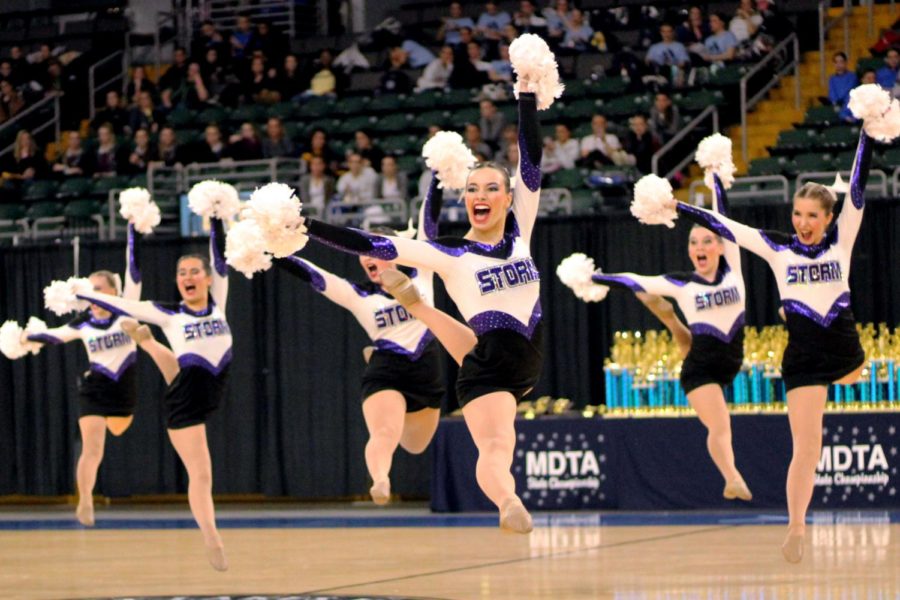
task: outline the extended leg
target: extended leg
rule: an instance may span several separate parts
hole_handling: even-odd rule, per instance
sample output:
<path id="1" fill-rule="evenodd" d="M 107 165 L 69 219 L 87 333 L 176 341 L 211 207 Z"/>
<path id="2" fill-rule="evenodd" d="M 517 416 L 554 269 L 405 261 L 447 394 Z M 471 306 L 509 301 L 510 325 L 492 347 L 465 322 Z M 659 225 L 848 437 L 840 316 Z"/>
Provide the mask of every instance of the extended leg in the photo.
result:
<path id="1" fill-rule="evenodd" d="M 365 459 L 373 484 L 370 493 L 374 503 L 381 505 L 387 504 L 390 498 L 390 487 L 389 476 L 393 455 L 400 442 L 403 430 L 406 402 L 402 395 L 394 390 L 383 390 L 369 396 L 363 401 L 363 413 L 370 436 L 365 449 Z"/>
<path id="2" fill-rule="evenodd" d="M 180 370 L 177 359 L 171 349 L 157 341 L 152 335 L 150 328 L 146 325 L 142 325 L 133 319 L 123 318 L 121 322 L 122 330 L 132 338 L 154 361 L 164 378 L 167 385 L 171 384 Z"/>
<path id="3" fill-rule="evenodd" d="M 419 454 L 425 451 L 431 441 L 438 426 L 440 415 L 440 410 L 435 408 L 426 408 L 415 412 L 405 414 L 404 423 L 400 444 L 406 451 L 412 454 Z"/>
<path id="4" fill-rule="evenodd" d="M 106 430 L 106 422 L 102 416 L 89 415 L 79 418 L 79 425 L 82 441 L 82 451 L 77 464 L 76 476 L 79 498 L 76 514 L 77 521 L 86 526 L 93 526 L 95 522 L 93 500 L 92 496 L 98 469 L 103 457 L 105 444 Z"/>
<path id="5" fill-rule="evenodd" d="M 688 400 L 708 432 L 707 439 L 707 447 L 711 457 L 722 475 L 726 483 L 724 495 L 727 499 L 739 498 L 743 500 L 751 500 L 752 496 L 735 465 L 735 460 L 732 445 L 732 438 L 730 417 L 721 387 L 715 384 L 707 384 L 692 390 L 688 395 Z"/>

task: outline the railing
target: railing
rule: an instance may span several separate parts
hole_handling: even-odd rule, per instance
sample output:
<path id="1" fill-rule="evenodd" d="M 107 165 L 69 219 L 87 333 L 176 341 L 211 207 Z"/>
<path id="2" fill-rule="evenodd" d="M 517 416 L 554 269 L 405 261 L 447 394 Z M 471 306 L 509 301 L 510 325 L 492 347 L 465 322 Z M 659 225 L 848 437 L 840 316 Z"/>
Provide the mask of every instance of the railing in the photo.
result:
<path id="1" fill-rule="evenodd" d="M 769 176 L 753 176 L 736 178 L 732 187 L 728 192 L 729 201 L 772 199 L 787 203 L 790 197 L 790 184 L 788 179 L 781 175 L 773 175 Z M 693 204 L 706 204 L 706 194 L 703 190 L 707 190 L 711 200 L 712 192 L 708 190 L 702 180 L 693 180 L 689 187 L 689 198 Z"/>
<path id="2" fill-rule="evenodd" d="M 157 83 L 162 73 L 162 58 L 163 54 L 162 49 L 163 44 L 174 41 L 175 45 L 180 45 L 186 48 L 188 47 L 190 36 L 189 32 L 185 35 L 180 26 L 183 19 L 179 19 L 179 14 L 174 12 L 166 12 L 158 11 L 156 14 L 156 27 L 153 34 L 154 44 L 154 51 L 155 71 Z M 167 40 L 162 40 L 160 33 L 168 24 L 175 33 L 174 37 Z"/>
<path id="3" fill-rule="evenodd" d="M 894 171 L 892 177 L 892 187 L 893 195 L 896 197 L 900 196 L 900 167 L 897 167 Z"/>
<path id="4" fill-rule="evenodd" d="M 382 199 L 376 199 L 368 202 L 357 204 L 346 203 L 339 199 L 334 199 L 327 203 L 325 214 L 327 222 L 341 226 L 353 225 L 366 228 L 372 225 L 406 223 L 409 214 L 408 206 L 405 200 L 401 199 L 394 200 Z"/>
<path id="5" fill-rule="evenodd" d="M 680 141 L 686 138 L 689 134 L 700 126 L 707 118 L 712 117 L 712 130 L 716 133 L 719 129 L 719 115 L 716 106 L 709 106 L 684 127 L 670 140 L 653 155 L 651 161 L 651 169 L 653 173 L 661 177 L 666 178 L 679 171 L 693 159 L 695 151 L 694 149 L 688 154 L 674 167 L 664 174 L 659 173 L 659 164 L 662 157 L 673 151 Z"/>
<path id="6" fill-rule="evenodd" d="M 25 109 L 25 110 L 3 124 L 0 128 L 0 132 L 10 129 L 16 131 L 26 129 L 30 132 L 33 138 L 51 126 L 54 128 L 54 141 L 59 140 L 60 134 L 60 95 L 56 95 L 46 97 L 37 103 Z M 32 114 L 36 114 L 42 109 L 53 103 L 53 116 L 50 120 L 43 121 L 36 127 L 28 128 L 23 125 L 24 119 Z M 15 140 L 11 144 L 4 148 L 0 149 L 0 158 L 15 149 Z"/>
<path id="7" fill-rule="evenodd" d="M 839 24 L 843 23 L 844 41 L 844 51 L 847 55 L 849 60 L 850 53 L 849 34 L 849 18 L 852 12 L 851 0 L 843 0 L 843 9 L 840 15 L 832 19 L 827 20 L 828 11 L 831 5 L 831 0 L 821 0 L 818 5 L 819 56 L 820 60 L 820 80 L 823 87 L 826 83 L 826 69 L 825 44 L 828 32 Z M 870 20 L 869 25 L 871 30 L 872 25 L 871 16 L 871 6 L 870 9 Z"/>
<path id="8" fill-rule="evenodd" d="M 880 197 L 889 197 L 888 175 L 883 171 L 879 169 L 870 169 L 869 176 L 866 187 L 867 192 L 871 191 L 880 195 Z M 796 180 L 796 186 L 799 187 L 805 183 L 810 181 L 829 185 L 833 182 L 836 173 L 833 171 L 825 171 L 821 172 L 807 172 L 799 174 Z M 839 172 L 846 182 L 849 180 L 850 174 L 849 170 Z"/>
<path id="9" fill-rule="evenodd" d="M 799 43 L 796 34 L 792 34 L 779 44 L 762 60 L 746 73 L 740 82 L 740 98 L 742 141 L 742 157 L 744 162 L 748 163 L 748 135 L 747 131 L 748 111 L 752 108 L 792 69 L 794 73 L 795 95 L 795 107 L 800 108 L 801 102 L 799 64 L 800 58 Z M 785 60 L 783 65 L 777 70 L 772 78 L 752 97 L 748 99 L 748 81 L 770 63 L 775 61 L 787 52 L 789 47 L 792 51 L 794 58 L 790 61 Z"/>
<path id="10" fill-rule="evenodd" d="M 295 26 L 294 1 L 287 0 L 199 0 L 193 12 L 194 16 L 200 20 L 209 19 L 215 23 L 220 30 L 230 31 L 234 29 L 238 15 L 247 14 L 254 23 L 263 19 L 292 39 L 296 36 Z"/>
<path id="11" fill-rule="evenodd" d="M 125 74 L 127 70 L 127 57 L 125 51 L 118 51 L 90 66 L 88 73 L 88 85 L 89 97 L 90 117 L 92 121 L 96 114 L 97 94 L 110 88 L 117 82 L 121 82 L 120 91 L 124 91 L 125 81 Z M 113 75 L 107 77 L 100 83 L 97 82 L 98 75 L 97 70 L 117 60 L 119 61 L 119 68 L 115 70 Z"/>
<path id="12" fill-rule="evenodd" d="M 181 189 L 186 190 L 196 183 L 208 179 L 213 178 L 236 185 L 247 182 L 259 185 L 268 182 L 280 181 L 295 187 L 302 171 L 299 159 L 272 158 L 267 159 L 218 163 L 195 163 L 183 167 L 182 172 Z"/>

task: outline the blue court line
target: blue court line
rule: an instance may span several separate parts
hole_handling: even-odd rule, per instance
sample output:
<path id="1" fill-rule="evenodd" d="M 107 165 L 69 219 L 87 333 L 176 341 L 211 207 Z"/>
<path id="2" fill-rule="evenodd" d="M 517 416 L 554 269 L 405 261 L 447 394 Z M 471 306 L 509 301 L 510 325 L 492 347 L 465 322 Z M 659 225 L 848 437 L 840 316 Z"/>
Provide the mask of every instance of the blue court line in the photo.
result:
<path id="1" fill-rule="evenodd" d="M 295 516 L 275 517 L 248 516 L 244 517 L 221 517 L 216 521 L 221 529 L 235 529 L 387 528 L 497 527 L 497 516 L 493 514 L 434 514 L 408 515 Z M 539 513 L 534 515 L 535 527 L 606 527 L 639 526 L 782 525 L 787 522 L 786 514 L 747 512 L 685 512 L 606 513 Z M 190 517 L 128 517 L 127 513 L 117 512 L 106 518 L 100 510 L 94 529 L 112 530 L 165 529 L 193 529 L 197 526 Z M 816 524 L 871 524 L 900 523 L 900 511 L 820 511 L 810 514 L 809 522 Z M 54 517 L 34 518 L 16 518 L 0 514 L 0 531 L 35 530 L 71 530 L 86 529 L 74 520 L 55 512 Z"/>

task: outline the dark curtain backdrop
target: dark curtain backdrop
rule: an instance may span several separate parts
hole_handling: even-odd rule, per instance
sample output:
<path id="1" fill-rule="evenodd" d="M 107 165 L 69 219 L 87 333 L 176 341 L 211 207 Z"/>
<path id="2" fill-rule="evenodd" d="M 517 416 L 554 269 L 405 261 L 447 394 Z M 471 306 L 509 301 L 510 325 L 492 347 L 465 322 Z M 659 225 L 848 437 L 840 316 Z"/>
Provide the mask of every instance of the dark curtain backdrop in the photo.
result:
<path id="1" fill-rule="evenodd" d="M 228 401 L 208 424 L 216 493 L 325 498 L 365 494 L 369 485 L 362 455 L 367 436 L 360 408 L 359 391 L 365 335 L 350 314 L 316 294 L 304 283 L 276 269 L 251 281 L 232 271 L 227 317 L 234 331 L 235 351 Z M 631 271 L 647 274 L 690 269 L 685 247 L 689 224 L 681 221 L 675 229 L 642 226 L 625 213 L 589 217 L 548 219 L 537 224 L 532 251 L 542 274 L 542 300 L 545 322 L 545 367 L 534 396 L 546 394 L 571 398 L 578 406 L 603 402 L 603 364 L 614 330 L 659 328 L 630 293 L 612 292 L 603 303 L 587 305 L 576 300 L 555 276 L 555 265 L 574 251 L 586 252 L 606 271 Z M 58 495 L 72 492 L 78 449 L 76 378 L 88 363 L 80 342 L 46 348 L 37 356 L 11 361 L 0 356 L 0 494 Z M 144 354 L 139 360 L 140 398 L 134 425 L 121 438 L 107 437 L 107 448 L 97 487 L 98 493 L 113 496 L 185 492 L 185 475 L 166 437 L 161 409 L 162 379 Z M 852 267 L 853 306 L 858 320 L 898 324 L 900 312 L 893 300 L 900 294 L 900 268 L 893 260 L 900 236 L 900 210 L 895 201 L 872 201 L 868 207 Z M 42 308 L 42 289 L 50 280 L 68 277 L 73 270 L 73 251 L 70 244 L 0 249 L 0 319 L 15 319 L 22 323 L 33 314 L 54 325 L 64 322 Z M 173 280 L 176 257 L 187 252 L 206 252 L 204 239 L 147 239 L 142 241 L 143 298 L 173 300 L 177 295 Z M 777 322 L 776 283 L 764 262 L 744 252 L 748 324 L 759 325 Z M 392 474 L 395 491 L 408 496 L 428 496 L 429 454 L 413 457 L 399 450 Z M 102 268 L 124 270 L 124 244 L 120 241 L 82 244 L 80 256 L 80 273 Z M 734 218 L 758 227 L 790 230 L 790 212 L 787 206 L 734 207 Z M 312 243 L 303 254 L 324 268 L 353 278 L 363 276 L 356 258 L 336 253 Z M 438 306 L 453 310 L 438 282 Z M 448 411 L 457 407 L 451 392 L 444 405 Z M 447 362 L 449 390 L 456 370 Z"/>

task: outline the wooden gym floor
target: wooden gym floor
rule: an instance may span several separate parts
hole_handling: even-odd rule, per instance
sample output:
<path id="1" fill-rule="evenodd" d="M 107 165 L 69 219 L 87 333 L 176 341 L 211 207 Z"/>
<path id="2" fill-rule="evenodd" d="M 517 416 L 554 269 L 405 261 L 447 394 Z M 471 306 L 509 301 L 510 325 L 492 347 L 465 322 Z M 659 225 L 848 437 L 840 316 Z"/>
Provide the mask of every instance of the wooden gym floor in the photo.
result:
<path id="1" fill-rule="evenodd" d="M 377 596 L 453 599 L 612 598 L 640 600 L 701 598 L 831 600 L 900 599 L 900 512 L 814 512 L 803 564 L 785 564 L 779 550 L 785 523 L 784 515 L 744 511 L 728 513 L 548 513 L 535 515 L 536 529 L 529 537 L 500 533 L 494 515 L 433 515 L 423 508 L 378 509 L 348 506 L 332 510 L 261 507 L 218 510 L 230 567 L 228 573 L 215 573 L 205 561 L 201 538 L 186 509 L 98 508 L 97 527 L 90 531 L 75 523 L 69 507 L 0 508 L 0 598 L 74 598 L 209 595 L 225 596 L 260 595 L 366 598 Z"/>

